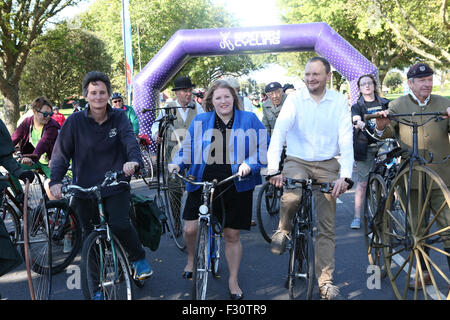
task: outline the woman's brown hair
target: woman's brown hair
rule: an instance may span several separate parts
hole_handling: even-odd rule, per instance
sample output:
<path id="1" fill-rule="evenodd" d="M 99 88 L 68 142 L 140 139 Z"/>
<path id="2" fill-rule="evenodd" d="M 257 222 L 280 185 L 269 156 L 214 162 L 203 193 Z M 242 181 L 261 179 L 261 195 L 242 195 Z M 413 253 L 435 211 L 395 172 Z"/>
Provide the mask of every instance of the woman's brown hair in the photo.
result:
<path id="1" fill-rule="evenodd" d="M 240 100 L 235 89 L 229 85 L 227 81 L 221 80 L 217 80 L 211 85 L 206 94 L 203 103 L 203 107 L 206 112 L 209 112 L 214 110 L 214 106 L 212 102 L 213 95 L 216 90 L 220 88 L 225 88 L 229 90 L 233 97 L 233 106 L 237 108 L 238 110 L 242 110 L 242 108 Z"/>

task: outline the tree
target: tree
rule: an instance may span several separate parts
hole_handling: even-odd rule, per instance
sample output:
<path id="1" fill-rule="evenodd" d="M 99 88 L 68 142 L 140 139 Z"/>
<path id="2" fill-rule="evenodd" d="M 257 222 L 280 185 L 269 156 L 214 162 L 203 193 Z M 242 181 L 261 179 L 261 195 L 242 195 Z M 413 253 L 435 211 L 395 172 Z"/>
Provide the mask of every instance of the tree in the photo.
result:
<path id="1" fill-rule="evenodd" d="M 87 72 L 94 70 L 98 70 L 106 73 L 110 73 L 111 59 L 107 54 L 104 48 L 105 46 L 103 42 L 91 33 L 81 29 L 73 28 L 65 22 L 63 22 L 36 40 L 36 46 L 31 50 L 20 84 L 20 101 L 22 105 L 28 103 L 38 96 L 44 95 L 57 105 L 61 105 L 68 96 L 80 94 L 82 92 L 81 83 L 84 76 Z"/>
<path id="2" fill-rule="evenodd" d="M 15 129 L 16 123 L 19 117 L 19 84 L 30 50 L 33 48 L 36 38 L 43 33 L 45 27 L 55 15 L 68 6 L 75 5 L 82 0 L 1 0 L 0 5 L 0 91 L 4 97 L 5 105 L 5 123 L 11 133 Z"/>
<path id="3" fill-rule="evenodd" d="M 215 6 L 208 0 L 192 0 L 188 2 L 184 0 L 130 0 L 130 15 L 133 33 L 133 52 L 138 53 L 138 36 L 137 32 L 139 28 L 139 35 L 141 58 L 143 65 L 152 59 L 177 30 L 182 29 L 216 28 L 233 26 L 232 18 L 223 8 Z M 122 41 L 120 12 L 121 8 L 120 1 L 112 0 L 97 0 L 81 17 L 82 26 L 96 33 L 106 44 L 106 49 L 112 58 L 112 84 L 115 90 L 125 92 L 124 55 Z M 178 73 L 184 75 L 189 74 L 194 83 L 205 88 L 214 80 L 223 75 L 239 75 L 247 73 L 258 66 L 247 56 L 224 56 L 222 57 L 203 57 L 190 60 Z M 139 64 L 136 54 L 134 54 L 134 67 L 135 73 L 139 72 Z"/>
<path id="4" fill-rule="evenodd" d="M 379 69 L 380 82 L 382 82 L 387 72 L 393 68 L 401 68 L 406 66 L 412 55 L 404 46 L 399 46 L 396 41 L 396 37 L 384 21 L 377 12 L 375 7 L 362 6 L 361 2 L 368 2 L 365 0 L 306 0 L 300 2 L 296 0 L 278 0 L 278 3 L 282 10 L 283 16 L 283 21 L 290 23 L 326 22 L 338 33 Z M 299 61 L 301 68 L 296 68 L 301 72 L 308 56 L 304 54 L 297 54 L 302 57 Z M 334 81 L 337 85 L 344 80 L 336 75 Z"/>
<path id="5" fill-rule="evenodd" d="M 384 85 L 391 89 L 395 89 L 403 83 L 402 75 L 399 73 L 401 72 L 391 71 L 386 76 L 384 81 Z"/>
<path id="6" fill-rule="evenodd" d="M 448 19 L 448 0 L 423 0 L 419 1 L 399 0 L 369 0 L 368 5 L 375 4 L 380 14 L 389 26 L 399 41 L 410 50 L 422 58 L 447 68 L 450 64 L 450 48 L 449 35 L 450 25 Z"/>

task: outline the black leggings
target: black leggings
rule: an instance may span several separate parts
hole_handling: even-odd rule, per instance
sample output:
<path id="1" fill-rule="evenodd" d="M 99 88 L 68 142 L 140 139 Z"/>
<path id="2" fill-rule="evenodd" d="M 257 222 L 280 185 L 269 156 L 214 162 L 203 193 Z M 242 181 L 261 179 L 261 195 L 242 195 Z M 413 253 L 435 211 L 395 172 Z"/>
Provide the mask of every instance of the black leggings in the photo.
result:
<path id="1" fill-rule="evenodd" d="M 129 217 L 130 207 L 130 193 L 128 190 L 123 192 L 109 197 L 102 198 L 106 217 L 113 233 L 119 240 L 129 255 L 129 260 L 133 262 L 145 258 L 145 252 L 138 238 L 137 232 L 132 225 Z M 98 205 L 96 199 L 86 199 L 74 197 L 72 204 L 73 209 L 78 213 L 82 224 L 84 239 L 93 229 L 93 224 L 99 224 L 98 211 Z"/>

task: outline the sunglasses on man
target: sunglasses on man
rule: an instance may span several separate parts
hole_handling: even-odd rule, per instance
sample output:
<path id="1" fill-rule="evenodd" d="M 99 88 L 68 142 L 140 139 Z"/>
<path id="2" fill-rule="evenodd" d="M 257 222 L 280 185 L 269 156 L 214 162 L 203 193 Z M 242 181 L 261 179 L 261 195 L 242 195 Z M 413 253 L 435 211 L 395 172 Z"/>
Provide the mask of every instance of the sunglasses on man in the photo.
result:
<path id="1" fill-rule="evenodd" d="M 45 118 L 49 116 L 51 117 L 54 113 L 52 112 L 44 112 L 37 110 L 37 112 L 41 113 L 43 116 Z"/>

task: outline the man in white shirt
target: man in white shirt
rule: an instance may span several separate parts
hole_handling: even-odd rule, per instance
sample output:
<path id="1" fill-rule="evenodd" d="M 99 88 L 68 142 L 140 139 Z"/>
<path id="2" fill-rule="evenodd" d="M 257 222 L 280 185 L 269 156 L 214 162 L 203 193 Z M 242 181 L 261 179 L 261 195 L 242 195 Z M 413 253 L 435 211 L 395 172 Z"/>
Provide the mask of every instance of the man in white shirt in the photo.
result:
<path id="1" fill-rule="evenodd" d="M 277 174 L 283 144 L 286 143 L 286 158 L 282 174 L 271 177 L 270 182 L 278 187 L 282 187 L 283 176 L 296 179 L 314 178 L 319 182 L 335 182 L 332 194 L 324 194 L 319 191 L 314 192 L 317 224 L 317 233 L 315 245 L 315 271 L 319 286 L 322 299 L 334 299 L 340 291 L 333 284 L 335 237 L 335 221 L 336 201 L 337 197 L 346 191 L 348 186 L 344 178 L 351 178 L 353 165 L 353 151 L 351 115 L 348 108 L 346 96 L 326 88 L 326 84 L 331 78 L 331 66 L 327 60 L 321 57 L 314 57 L 305 65 L 305 79 L 306 89 L 298 90 L 288 96 L 278 117 L 272 135 L 268 153 L 268 175 Z M 272 236 L 271 249 L 274 254 L 281 254 L 285 251 L 286 241 L 292 228 L 292 220 L 301 199 L 301 189 L 285 190 L 281 202 L 279 230 Z M 340 153 L 339 161 L 335 158 Z"/>

